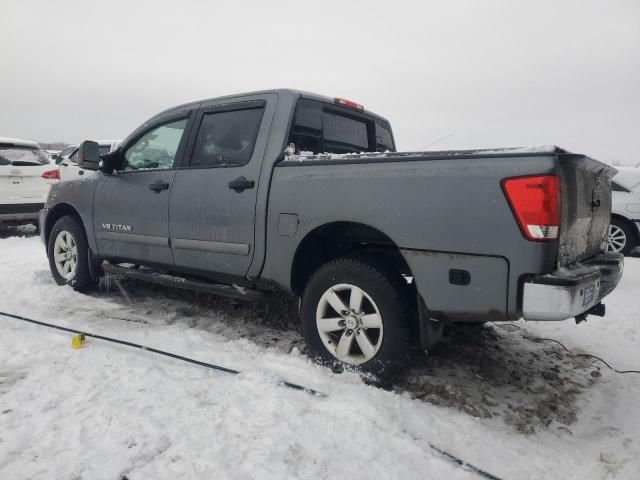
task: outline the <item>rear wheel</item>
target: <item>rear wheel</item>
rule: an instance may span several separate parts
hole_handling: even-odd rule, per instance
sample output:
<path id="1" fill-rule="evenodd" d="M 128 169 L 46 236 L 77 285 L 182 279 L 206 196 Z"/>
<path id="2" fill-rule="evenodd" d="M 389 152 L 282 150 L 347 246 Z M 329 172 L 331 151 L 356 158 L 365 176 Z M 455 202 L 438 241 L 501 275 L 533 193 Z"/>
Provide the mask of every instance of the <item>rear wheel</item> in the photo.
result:
<path id="1" fill-rule="evenodd" d="M 609 227 L 607 241 L 607 251 L 610 252 L 623 253 L 625 256 L 635 249 L 638 245 L 638 239 L 627 223 L 616 218 L 613 218 Z"/>
<path id="2" fill-rule="evenodd" d="M 49 238 L 47 251 L 51 273 L 54 279 L 58 285 L 69 285 L 78 290 L 84 290 L 94 285 L 89 268 L 89 252 L 84 230 L 79 220 L 72 216 L 64 216 L 59 219 L 52 228 Z"/>
<path id="3" fill-rule="evenodd" d="M 330 262 L 319 268 L 310 280 L 304 292 L 301 309 L 303 332 L 306 342 L 324 364 L 356 367 L 364 372 L 387 376 L 406 362 L 409 346 L 409 308 L 403 300 L 403 286 L 395 277 L 384 270 L 358 258 L 342 258 Z"/>

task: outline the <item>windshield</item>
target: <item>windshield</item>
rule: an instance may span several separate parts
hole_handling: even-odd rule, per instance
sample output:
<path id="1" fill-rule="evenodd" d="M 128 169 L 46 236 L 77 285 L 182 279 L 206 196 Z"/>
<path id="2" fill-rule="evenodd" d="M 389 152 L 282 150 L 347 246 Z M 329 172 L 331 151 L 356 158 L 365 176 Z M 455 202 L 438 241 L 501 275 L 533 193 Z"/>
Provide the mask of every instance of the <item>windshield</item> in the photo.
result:
<path id="1" fill-rule="evenodd" d="M 50 160 L 44 151 L 35 148 L 14 146 L 0 146 L 0 165 L 28 166 L 31 165 L 45 165 L 50 163 Z"/>
<path id="2" fill-rule="evenodd" d="M 111 150 L 111 145 L 109 144 L 105 144 L 107 145 L 99 145 L 99 155 L 101 156 L 106 154 L 110 152 Z"/>

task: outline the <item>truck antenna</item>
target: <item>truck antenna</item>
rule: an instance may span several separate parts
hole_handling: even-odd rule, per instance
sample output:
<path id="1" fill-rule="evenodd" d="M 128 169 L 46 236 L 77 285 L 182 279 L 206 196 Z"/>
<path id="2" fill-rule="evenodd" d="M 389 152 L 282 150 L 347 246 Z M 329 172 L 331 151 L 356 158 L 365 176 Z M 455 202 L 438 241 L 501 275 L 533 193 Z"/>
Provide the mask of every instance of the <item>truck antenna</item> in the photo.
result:
<path id="1" fill-rule="evenodd" d="M 453 132 L 449 134 L 439 138 L 436 140 L 424 146 L 419 148 L 419 150 L 422 150 L 434 145 L 452 136 L 453 136 Z"/>

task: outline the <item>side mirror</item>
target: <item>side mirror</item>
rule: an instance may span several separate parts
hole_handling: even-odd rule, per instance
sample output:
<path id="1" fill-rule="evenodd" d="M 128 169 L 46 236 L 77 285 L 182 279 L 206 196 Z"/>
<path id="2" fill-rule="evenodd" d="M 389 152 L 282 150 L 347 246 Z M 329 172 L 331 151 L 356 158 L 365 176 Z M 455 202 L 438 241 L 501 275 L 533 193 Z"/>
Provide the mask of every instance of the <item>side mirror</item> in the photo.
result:
<path id="1" fill-rule="evenodd" d="M 99 170 L 100 166 L 99 146 L 97 142 L 87 140 L 80 144 L 77 156 L 77 163 L 78 167 L 88 170 Z"/>

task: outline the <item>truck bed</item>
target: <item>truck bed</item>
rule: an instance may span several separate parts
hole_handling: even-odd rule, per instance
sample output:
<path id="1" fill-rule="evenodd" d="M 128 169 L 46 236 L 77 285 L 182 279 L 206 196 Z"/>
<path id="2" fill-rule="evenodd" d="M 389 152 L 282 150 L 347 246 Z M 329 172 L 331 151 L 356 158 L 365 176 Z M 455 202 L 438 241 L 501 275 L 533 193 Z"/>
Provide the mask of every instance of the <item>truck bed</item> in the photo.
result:
<path id="1" fill-rule="evenodd" d="M 374 228 L 400 248 L 410 267 L 422 271 L 423 296 L 430 308 L 471 317 L 497 320 L 519 318 L 521 314 L 521 287 L 523 279 L 535 275 L 550 273 L 600 252 L 610 215 L 610 180 L 616 170 L 595 160 L 553 146 L 532 148 L 316 155 L 289 156 L 274 169 L 270 198 L 268 242 L 278 242 L 278 251 L 266 259 L 263 274 L 289 287 L 290 259 L 298 242 L 278 234 L 278 218 L 284 212 L 295 214 L 299 222 L 298 234 L 302 237 L 326 222 L 329 215 L 336 222 L 363 223 Z M 557 174 L 561 179 L 562 222 L 558 241 L 530 242 L 521 233 L 501 186 L 502 179 L 537 174 Z M 451 269 L 467 271 L 472 278 L 468 286 L 453 285 L 448 278 Z"/>

